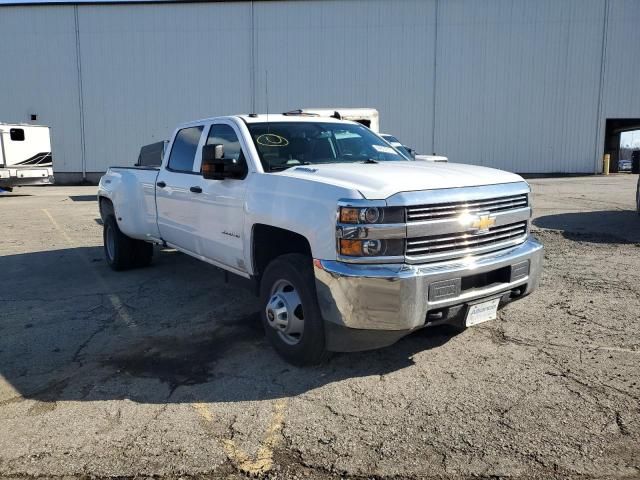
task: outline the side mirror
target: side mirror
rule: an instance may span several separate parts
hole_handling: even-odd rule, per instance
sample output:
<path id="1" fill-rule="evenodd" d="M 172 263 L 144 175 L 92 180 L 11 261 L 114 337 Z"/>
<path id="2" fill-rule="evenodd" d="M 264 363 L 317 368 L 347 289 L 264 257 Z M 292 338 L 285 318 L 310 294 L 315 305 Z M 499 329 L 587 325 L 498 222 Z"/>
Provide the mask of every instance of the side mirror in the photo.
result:
<path id="1" fill-rule="evenodd" d="M 240 160 L 224 158 L 224 148 L 222 144 L 203 145 L 202 152 L 202 161 L 201 172 L 204 179 L 223 180 L 229 178 L 236 179 L 243 178 L 246 173 L 246 164 Z"/>
<path id="2" fill-rule="evenodd" d="M 411 157 L 415 160 L 416 156 L 416 151 L 414 149 L 405 146 L 406 150 L 410 153 Z"/>

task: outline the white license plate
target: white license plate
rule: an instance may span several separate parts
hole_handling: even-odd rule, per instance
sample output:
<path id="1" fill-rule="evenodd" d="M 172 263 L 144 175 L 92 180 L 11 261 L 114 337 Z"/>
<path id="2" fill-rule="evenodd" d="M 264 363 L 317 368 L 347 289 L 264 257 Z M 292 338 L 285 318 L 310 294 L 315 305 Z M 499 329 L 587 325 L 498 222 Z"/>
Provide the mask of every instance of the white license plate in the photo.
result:
<path id="1" fill-rule="evenodd" d="M 39 178 L 48 177 L 48 171 L 45 169 L 27 169 L 23 170 L 17 170 L 17 178 Z"/>
<path id="2" fill-rule="evenodd" d="M 497 309 L 499 304 L 500 298 L 497 298 L 489 301 L 476 304 L 470 306 L 467 313 L 465 325 L 468 327 L 473 326 L 488 321 L 496 319 L 497 315 Z"/>

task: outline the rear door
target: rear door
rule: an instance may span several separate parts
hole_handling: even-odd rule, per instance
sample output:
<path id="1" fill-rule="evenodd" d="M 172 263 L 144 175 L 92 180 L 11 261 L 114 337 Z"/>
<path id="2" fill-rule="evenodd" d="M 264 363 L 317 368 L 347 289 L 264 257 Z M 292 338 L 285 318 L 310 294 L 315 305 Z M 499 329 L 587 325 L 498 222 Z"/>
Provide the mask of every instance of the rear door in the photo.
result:
<path id="1" fill-rule="evenodd" d="M 197 156 L 202 155 L 200 146 L 203 129 L 202 125 L 181 128 L 176 134 L 170 148 L 168 160 L 159 173 L 156 185 L 156 200 L 158 219 L 158 226 L 162 239 L 171 245 L 195 254 L 201 255 L 196 232 L 198 221 L 198 211 L 197 204 L 200 200 L 195 188 L 199 182 L 199 172 L 193 171 Z"/>

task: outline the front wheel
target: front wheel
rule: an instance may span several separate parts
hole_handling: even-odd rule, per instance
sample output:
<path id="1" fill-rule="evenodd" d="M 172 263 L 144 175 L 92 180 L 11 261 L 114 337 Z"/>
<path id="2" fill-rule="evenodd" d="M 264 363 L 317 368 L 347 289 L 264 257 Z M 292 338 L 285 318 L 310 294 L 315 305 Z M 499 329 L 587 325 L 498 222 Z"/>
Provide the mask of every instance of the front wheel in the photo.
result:
<path id="1" fill-rule="evenodd" d="M 270 263 L 265 271 L 260 284 L 261 316 L 266 335 L 277 352 L 286 360 L 295 365 L 311 365 L 320 363 L 329 357 L 326 347 L 323 319 L 318 305 L 311 259 L 301 254 L 287 254 L 277 258 Z"/>

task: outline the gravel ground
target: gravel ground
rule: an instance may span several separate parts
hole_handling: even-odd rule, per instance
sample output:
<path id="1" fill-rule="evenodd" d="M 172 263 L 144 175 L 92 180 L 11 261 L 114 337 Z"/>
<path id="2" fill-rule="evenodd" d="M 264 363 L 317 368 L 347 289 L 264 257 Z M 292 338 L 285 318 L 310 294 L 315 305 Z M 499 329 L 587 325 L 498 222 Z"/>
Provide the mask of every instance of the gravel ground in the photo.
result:
<path id="1" fill-rule="evenodd" d="M 0 477 L 129 477 L 204 478 L 262 476 L 274 478 L 640 478 L 640 218 L 633 211 L 636 178 L 629 175 L 532 180 L 536 213 L 533 232 L 545 245 L 545 269 L 538 292 L 501 310 L 499 318 L 456 335 L 443 329 L 423 330 L 381 351 L 336 355 L 325 365 L 300 370 L 283 362 L 266 343 L 258 321 L 256 299 L 235 284 L 225 284 L 218 270 L 171 250 L 157 251 L 152 268 L 119 273 L 110 271 L 103 260 L 94 187 L 21 188 L 0 202 L 3 223 L 0 260 L 4 288 L 0 289 Z"/>

